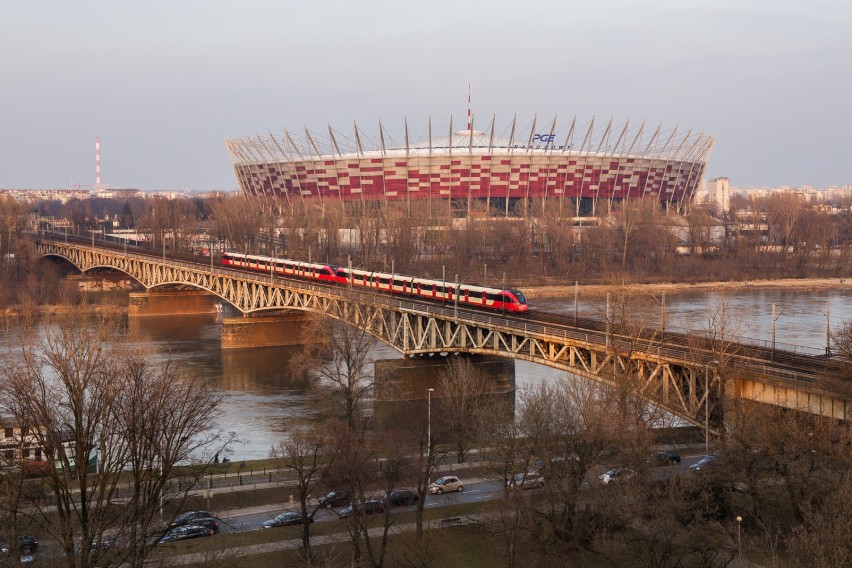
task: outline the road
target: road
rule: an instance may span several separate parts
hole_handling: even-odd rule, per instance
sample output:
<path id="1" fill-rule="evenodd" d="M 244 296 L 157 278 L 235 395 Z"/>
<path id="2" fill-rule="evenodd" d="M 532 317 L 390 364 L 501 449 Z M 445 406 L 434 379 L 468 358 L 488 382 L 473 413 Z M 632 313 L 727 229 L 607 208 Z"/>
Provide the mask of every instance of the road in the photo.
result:
<path id="1" fill-rule="evenodd" d="M 463 478 L 465 491 L 438 495 L 427 495 L 425 508 L 430 509 L 453 505 L 474 503 L 495 498 L 502 493 L 504 486 L 502 481 L 477 478 L 467 480 Z M 267 520 L 284 511 L 298 510 L 298 502 L 291 506 L 261 511 L 253 510 L 222 512 L 220 517 L 221 523 L 220 529 L 222 533 L 244 532 L 261 529 L 263 521 Z M 689 467 L 703 458 L 707 454 L 698 454 L 682 455 L 682 461 L 675 466 L 654 468 L 659 479 L 674 474 L 689 474 Z M 334 510 L 321 509 L 317 511 L 314 517 L 314 522 L 329 522 L 339 520 L 336 512 L 343 508 L 338 508 Z M 595 468 L 580 488 L 588 489 L 590 483 L 598 483 L 597 479 L 598 469 L 602 472 L 605 468 Z M 405 512 L 414 512 L 417 506 L 394 507 L 394 511 Z"/>

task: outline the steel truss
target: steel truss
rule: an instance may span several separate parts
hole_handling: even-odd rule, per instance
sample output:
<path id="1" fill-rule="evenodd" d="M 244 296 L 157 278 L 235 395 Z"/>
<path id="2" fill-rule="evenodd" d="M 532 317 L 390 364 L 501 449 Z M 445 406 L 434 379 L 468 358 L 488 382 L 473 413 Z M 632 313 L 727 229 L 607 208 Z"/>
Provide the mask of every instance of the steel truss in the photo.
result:
<path id="1" fill-rule="evenodd" d="M 562 370 L 615 388 L 653 403 L 689 422 L 717 434 L 722 430 L 724 396 L 743 396 L 745 384 L 769 384 L 776 390 L 781 386 L 790 393 L 790 381 L 774 374 L 764 364 L 762 373 L 740 369 L 735 380 L 729 377 L 725 380 L 704 361 L 695 359 L 688 350 L 653 342 L 639 342 L 599 332 L 527 324 L 523 320 L 457 310 L 439 305 L 413 303 L 382 295 L 357 293 L 345 287 L 316 285 L 157 257 L 58 242 L 37 241 L 38 254 L 63 257 L 83 272 L 100 267 L 122 271 L 139 281 L 146 289 L 178 285 L 199 288 L 215 294 L 247 315 L 276 310 L 298 310 L 322 313 L 362 329 L 407 356 L 457 352 L 494 355 L 523 360 Z M 829 405 L 827 412 L 822 408 L 804 408 L 811 412 L 849 419 L 850 402 L 839 396 L 822 396 L 817 405 Z M 765 390 L 748 395 L 755 400 L 791 407 L 778 400 L 766 400 Z M 800 388 L 799 392 L 813 395 L 806 388 Z"/>

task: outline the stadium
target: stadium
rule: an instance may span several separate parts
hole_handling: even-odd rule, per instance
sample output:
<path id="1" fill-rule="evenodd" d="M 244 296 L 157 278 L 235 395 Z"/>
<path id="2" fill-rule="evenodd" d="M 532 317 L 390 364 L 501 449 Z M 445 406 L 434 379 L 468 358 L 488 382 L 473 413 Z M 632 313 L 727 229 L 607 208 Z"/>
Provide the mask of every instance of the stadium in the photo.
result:
<path id="1" fill-rule="evenodd" d="M 704 133 L 638 125 L 588 122 L 580 125 L 576 118 L 559 126 L 556 118 L 541 125 L 535 118 L 527 125 L 519 125 L 516 117 L 498 133 L 495 117 L 484 130 L 475 130 L 470 117 L 464 130 L 454 131 L 452 119 L 439 129 L 430 118 L 422 136 L 412 136 L 407 121 L 395 136 L 379 123 L 376 134 L 369 135 L 356 124 L 346 133 L 328 127 L 327 132 L 291 132 L 225 140 L 235 174 L 244 195 L 268 199 L 371 200 L 377 199 L 447 201 L 457 204 L 485 203 L 489 210 L 510 212 L 517 204 L 536 199 L 554 199 L 574 210 L 577 216 L 595 214 L 619 201 L 647 197 L 659 200 L 664 206 L 681 208 L 690 201 L 703 176 L 715 139 Z"/>

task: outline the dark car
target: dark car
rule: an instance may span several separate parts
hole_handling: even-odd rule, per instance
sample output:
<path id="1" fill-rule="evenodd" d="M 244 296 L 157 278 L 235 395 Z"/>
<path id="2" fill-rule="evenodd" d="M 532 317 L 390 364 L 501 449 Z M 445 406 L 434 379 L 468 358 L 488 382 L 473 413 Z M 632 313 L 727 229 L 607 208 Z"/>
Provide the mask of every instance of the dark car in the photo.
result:
<path id="1" fill-rule="evenodd" d="M 320 507 L 329 508 L 347 505 L 350 503 L 351 495 L 351 491 L 346 489 L 337 490 L 331 491 L 325 495 L 318 498 L 318 503 Z"/>
<path id="2" fill-rule="evenodd" d="M 262 524 L 263 528 L 269 528 L 283 526 L 299 525 L 303 523 L 303 518 L 301 512 L 286 512 L 276 516 L 273 519 L 265 521 Z M 312 523 L 313 519 L 308 516 L 308 523 Z"/>
<path id="3" fill-rule="evenodd" d="M 362 504 L 360 503 L 348 506 L 339 512 L 338 515 L 341 518 L 348 518 L 355 514 L 362 514 L 370 515 L 382 513 L 386 510 L 383 502 L 378 500 L 369 500 Z"/>
<path id="4" fill-rule="evenodd" d="M 216 519 L 211 517 L 204 518 L 196 518 L 190 521 L 188 524 L 196 526 L 201 526 L 210 529 L 215 533 L 218 532 L 218 524 Z"/>
<path id="5" fill-rule="evenodd" d="M 694 473 L 703 473 L 718 464 L 719 455 L 714 454 L 710 454 L 701 459 L 700 461 L 690 466 L 690 471 Z"/>
<path id="6" fill-rule="evenodd" d="M 37 536 L 27 535 L 22 535 L 15 538 L 16 545 L 20 552 L 25 555 L 29 555 L 37 550 L 39 543 Z M 11 550 L 8 542 L 4 541 L 0 541 L 0 552 L 7 555 Z"/>
<path id="7" fill-rule="evenodd" d="M 195 519 L 199 519 L 203 518 L 208 519 L 214 517 L 209 511 L 190 511 L 181 514 L 170 523 L 169 529 L 189 524 Z"/>
<path id="8" fill-rule="evenodd" d="M 662 466 L 674 465 L 680 463 L 681 459 L 680 455 L 678 453 L 671 451 L 656 451 L 648 457 L 647 462 L 653 465 Z"/>
<path id="9" fill-rule="evenodd" d="M 417 492 L 409 489 L 397 489 L 390 492 L 387 497 L 387 503 L 391 506 L 407 506 L 416 503 L 419 499 Z"/>
<path id="10" fill-rule="evenodd" d="M 158 540 L 159 543 L 163 543 L 213 535 L 216 532 L 212 529 L 204 526 L 188 524 L 188 525 L 179 526 L 170 530 Z"/>

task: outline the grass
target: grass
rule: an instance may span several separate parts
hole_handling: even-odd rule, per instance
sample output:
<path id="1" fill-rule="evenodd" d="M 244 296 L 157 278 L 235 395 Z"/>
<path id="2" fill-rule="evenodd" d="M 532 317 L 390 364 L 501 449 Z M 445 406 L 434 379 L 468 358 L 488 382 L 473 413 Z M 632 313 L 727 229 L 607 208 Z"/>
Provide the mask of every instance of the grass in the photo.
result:
<path id="1" fill-rule="evenodd" d="M 438 565 L 444 568 L 490 568 L 503 564 L 500 543 L 482 527 L 473 525 L 434 530 L 426 533 L 423 547 L 417 545 L 414 532 L 389 537 L 385 566 L 419 565 L 418 560 L 424 557 L 432 559 L 432 565 Z M 212 551 L 206 554 L 204 561 L 186 566 L 193 568 L 217 566 L 229 566 L 237 568 L 276 568 L 302 565 L 299 550 L 293 549 L 234 557 L 224 558 Z M 351 546 L 349 542 L 314 547 L 315 554 L 328 562 L 318 564 L 335 568 L 344 568 L 351 565 Z M 362 544 L 362 554 L 366 555 L 366 547 Z"/>

